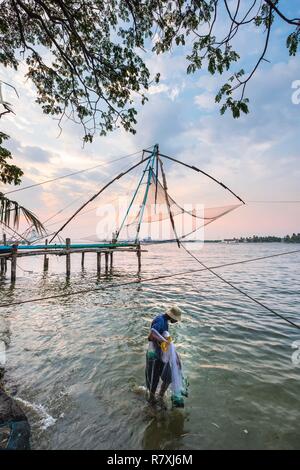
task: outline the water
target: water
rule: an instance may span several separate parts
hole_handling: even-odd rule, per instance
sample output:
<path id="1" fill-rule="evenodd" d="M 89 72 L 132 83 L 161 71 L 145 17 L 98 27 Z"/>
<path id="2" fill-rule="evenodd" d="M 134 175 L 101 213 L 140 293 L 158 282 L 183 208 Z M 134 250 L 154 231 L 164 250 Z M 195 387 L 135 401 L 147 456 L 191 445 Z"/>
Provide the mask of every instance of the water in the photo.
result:
<path id="1" fill-rule="evenodd" d="M 0 314 L 8 329 L 9 346 L 7 352 L 5 383 L 7 389 L 18 398 L 29 419 L 32 429 L 32 447 L 38 449 L 294 449 L 300 448 L 300 399 L 299 388 L 300 366 L 292 362 L 293 342 L 300 339 L 300 331 L 290 326 L 222 283 L 206 271 L 174 277 L 95 292 L 2 309 Z M 146 341 L 151 319 L 170 303 L 177 303 L 185 312 L 182 324 L 169 326 L 182 360 L 185 373 L 191 383 L 185 409 L 170 410 L 170 396 L 167 397 L 168 411 L 155 410 L 146 403 L 143 389 Z M 96 277 L 96 255 L 86 255 L 86 270 L 81 272 L 80 256 L 72 255 L 72 275 L 70 281 L 65 280 L 63 259 L 51 257 L 49 273 L 42 275 L 42 257 L 22 259 L 17 263 L 25 270 L 32 270 L 32 275 L 19 269 L 16 286 L 11 288 L 8 279 L 1 282 L 0 303 L 66 292 L 136 279 L 137 260 L 135 254 L 127 255 L 115 254 L 114 278 Z M 218 269 L 221 275 L 280 313 L 299 323 L 300 279 L 299 254 Z M 299 245 L 273 244 L 206 244 L 201 251 L 194 243 L 188 247 L 207 264 L 214 265 L 296 249 Z M 142 278 L 200 268 L 185 252 L 172 244 L 149 247 L 142 259 Z"/>

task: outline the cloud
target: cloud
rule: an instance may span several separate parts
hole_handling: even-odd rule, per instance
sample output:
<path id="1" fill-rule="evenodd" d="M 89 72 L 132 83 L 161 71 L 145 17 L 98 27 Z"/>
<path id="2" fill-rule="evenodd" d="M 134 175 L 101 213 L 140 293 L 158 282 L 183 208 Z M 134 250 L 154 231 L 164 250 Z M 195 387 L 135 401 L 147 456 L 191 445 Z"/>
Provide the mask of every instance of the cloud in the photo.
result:
<path id="1" fill-rule="evenodd" d="M 194 101 L 197 106 L 202 109 L 210 111 L 216 108 L 215 97 L 216 96 L 211 93 L 203 93 L 199 95 L 197 95 L 195 96 Z"/>
<path id="2" fill-rule="evenodd" d="M 150 87 L 149 88 L 148 93 L 151 95 L 160 93 L 167 92 L 169 91 L 169 87 L 165 84 L 161 83 L 160 84 L 154 85 Z"/>
<path id="3" fill-rule="evenodd" d="M 166 84 L 160 83 L 160 84 L 153 86 L 149 88 L 148 92 L 150 96 L 155 94 L 164 93 L 173 101 L 178 97 L 179 93 L 183 90 L 184 86 L 184 83 L 180 86 L 167 86 Z"/>
<path id="4" fill-rule="evenodd" d="M 234 120 L 229 112 L 220 117 L 219 105 L 215 105 L 214 98 L 218 89 L 226 80 L 226 76 L 211 76 L 205 71 L 186 77 L 185 48 L 177 49 L 176 53 L 158 56 L 149 54 L 147 61 L 152 73 L 161 72 L 161 82 L 150 87 L 148 103 L 144 106 L 138 105 L 138 118 L 137 133 L 134 137 L 120 129 L 106 137 L 96 138 L 93 144 L 82 148 L 81 129 L 70 122 L 65 124 L 62 135 L 58 138 L 57 122 L 42 113 L 40 109 L 34 102 L 34 87 L 28 82 L 24 83 L 21 70 L 6 77 L 6 81 L 16 82 L 21 99 L 11 97 L 16 115 L 3 120 L 3 128 L 13 139 L 10 144 L 18 164 L 25 170 L 23 185 L 90 167 L 159 143 L 161 151 L 207 171 L 246 199 L 299 199 L 300 160 L 299 155 L 299 122 L 300 106 L 292 103 L 292 81 L 300 79 L 300 61 L 298 57 L 288 59 L 284 43 L 286 32 L 284 27 L 282 32 L 277 30 L 270 45 L 269 59 L 274 57 L 274 63 L 263 63 L 248 85 L 246 93 L 250 100 L 250 114 Z M 79 175 L 16 194 L 19 200 L 45 218 L 82 195 L 83 202 L 105 181 L 140 159 L 141 154 Z M 279 233 L 297 230 L 296 224 L 299 219 L 299 206 L 288 207 L 255 207 L 250 205 L 208 226 L 207 233 L 210 237 L 268 232 Z M 170 162 L 165 161 L 171 195 L 182 204 L 207 200 L 211 205 L 229 202 L 229 196 L 221 189 L 198 174 Z M 259 34 L 248 31 L 243 34 L 240 45 L 246 70 L 250 70 L 261 40 Z M 135 182 L 129 177 L 110 187 L 99 202 L 116 196 Z M 92 233 L 93 216 L 80 219 L 71 227 L 76 235 L 76 229 Z M 140 169 L 133 173 L 138 177 Z"/>
<path id="5" fill-rule="evenodd" d="M 24 146 L 26 147 L 19 146 L 16 150 L 23 160 L 24 157 L 27 161 L 28 161 L 45 163 L 50 161 L 53 155 L 50 151 L 49 153 L 48 151 L 36 146 Z"/>

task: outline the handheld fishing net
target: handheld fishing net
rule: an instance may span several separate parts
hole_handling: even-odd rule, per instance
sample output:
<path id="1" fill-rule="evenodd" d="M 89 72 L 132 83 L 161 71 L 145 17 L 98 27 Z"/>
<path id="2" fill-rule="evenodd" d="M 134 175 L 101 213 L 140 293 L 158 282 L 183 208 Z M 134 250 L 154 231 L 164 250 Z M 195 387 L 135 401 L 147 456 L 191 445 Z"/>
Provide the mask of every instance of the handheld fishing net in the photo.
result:
<path id="1" fill-rule="evenodd" d="M 188 385 L 188 381 L 183 377 L 182 364 L 171 337 L 167 331 L 160 335 L 158 331 L 154 329 L 152 329 L 156 336 L 161 342 L 160 346 L 161 352 L 158 356 L 154 341 L 150 341 L 148 347 L 147 356 L 148 360 L 152 361 L 151 373 L 150 374 L 146 381 L 148 390 L 155 393 L 158 382 L 157 381 L 157 373 L 159 374 L 160 380 L 171 387 L 171 400 L 174 407 L 180 408 L 184 407 L 184 397 L 188 397 L 187 389 Z"/>

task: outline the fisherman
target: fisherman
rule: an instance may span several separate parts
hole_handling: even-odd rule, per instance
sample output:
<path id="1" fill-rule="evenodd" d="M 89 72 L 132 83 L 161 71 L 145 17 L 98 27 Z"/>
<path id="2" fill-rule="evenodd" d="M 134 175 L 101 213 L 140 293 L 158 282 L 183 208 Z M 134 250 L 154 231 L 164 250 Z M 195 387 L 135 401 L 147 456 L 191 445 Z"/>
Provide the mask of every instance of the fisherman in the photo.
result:
<path id="1" fill-rule="evenodd" d="M 162 382 L 159 394 L 159 398 L 162 399 L 172 380 L 171 369 L 169 363 L 165 364 L 162 359 L 162 353 L 161 344 L 166 339 L 162 336 L 168 331 L 169 322 L 176 323 L 181 320 L 181 316 L 182 312 L 179 307 L 174 305 L 167 309 L 165 313 L 155 317 L 151 325 L 151 330 L 148 338 L 149 344 L 146 359 L 146 368 L 145 372 L 146 378 L 146 386 L 150 393 L 149 398 L 149 403 L 156 403 L 155 395 L 159 380 L 161 377 Z"/>

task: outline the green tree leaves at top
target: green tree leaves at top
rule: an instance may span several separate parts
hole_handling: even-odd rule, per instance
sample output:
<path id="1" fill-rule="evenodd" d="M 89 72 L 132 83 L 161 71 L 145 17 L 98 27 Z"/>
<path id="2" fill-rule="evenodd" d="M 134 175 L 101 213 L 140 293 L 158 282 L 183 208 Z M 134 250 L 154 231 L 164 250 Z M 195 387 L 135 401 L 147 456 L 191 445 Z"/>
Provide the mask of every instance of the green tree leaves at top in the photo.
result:
<path id="1" fill-rule="evenodd" d="M 134 134 L 136 121 L 136 97 L 140 97 L 142 104 L 147 100 L 147 90 L 152 81 L 159 81 L 159 76 L 151 77 L 144 59 L 145 49 L 159 54 L 184 45 L 190 49 L 187 54 L 187 73 L 194 73 L 205 67 L 211 74 L 224 74 L 241 58 L 233 48 L 233 40 L 238 38 L 239 31 L 251 23 L 263 32 L 263 41 L 261 51 L 251 71 L 243 72 L 237 69 L 215 97 L 223 114 L 229 108 L 235 118 L 248 111 L 248 101 L 245 97 L 246 86 L 266 56 L 273 22 L 276 17 L 291 27 L 286 43 L 290 55 L 296 55 L 299 43 L 300 18 L 289 18 L 282 10 L 286 5 L 282 0 L 237 0 L 230 2 L 226 0 L 98 0 L 3 0 L 1 4 L 0 27 L 0 63 L 6 67 L 18 68 L 20 60 L 25 60 L 28 67 L 27 77 L 33 81 L 37 90 L 37 100 L 44 112 L 58 118 L 60 127 L 64 119 L 70 119 L 84 127 L 84 141 L 91 141 L 96 132 L 105 134 L 119 126 Z"/>

